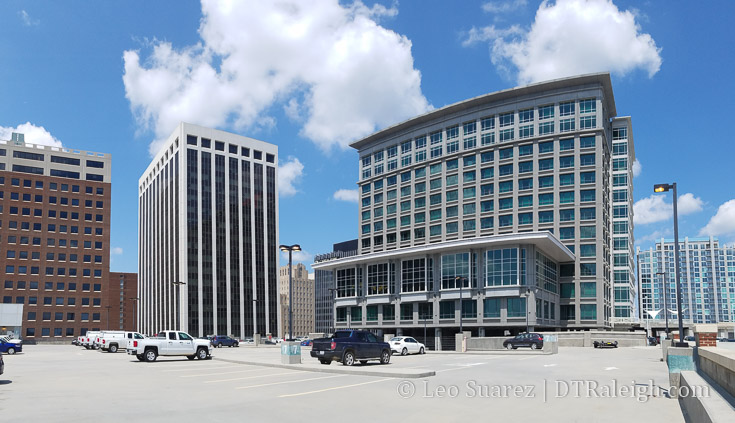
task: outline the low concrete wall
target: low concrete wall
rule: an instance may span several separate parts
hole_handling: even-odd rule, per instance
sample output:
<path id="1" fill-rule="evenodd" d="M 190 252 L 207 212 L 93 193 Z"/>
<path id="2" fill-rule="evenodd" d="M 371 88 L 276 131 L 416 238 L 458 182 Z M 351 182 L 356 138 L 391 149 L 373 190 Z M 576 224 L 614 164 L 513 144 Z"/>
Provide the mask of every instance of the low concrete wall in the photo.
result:
<path id="1" fill-rule="evenodd" d="M 630 332 L 598 331 L 577 331 L 573 332 L 539 332 L 543 335 L 556 335 L 559 347 L 593 347 L 593 341 L 617 341 L 619 347 L 647 346 L 646 333 Z M 467 338 L 467 350 L 472 351 L 498 350 L 502 348 L 502 342 L 511 337 L 484 337 L 480 338 Z"/>
<path id="2" fill-rule="evenodd" d="M 678 397 L 682 408 L 685 414 L 686 421 L 700 423 L 728 423 L 732 421 L 735 408 L 703 379 L 696 371 L 682 371 L 680 374 L 680 384 L 677 388 L 672 386 L 672 390 L 676 388 L 676 394 L 671 396 Z"/>
<path id="3" fill-rule="evenodd" d="M 716 347 L 698 347 L 699 362 L 698 363 L 700 371 L 707 375 L 731 395 L 735 396 L 735 351 L 719 349 Z"/>

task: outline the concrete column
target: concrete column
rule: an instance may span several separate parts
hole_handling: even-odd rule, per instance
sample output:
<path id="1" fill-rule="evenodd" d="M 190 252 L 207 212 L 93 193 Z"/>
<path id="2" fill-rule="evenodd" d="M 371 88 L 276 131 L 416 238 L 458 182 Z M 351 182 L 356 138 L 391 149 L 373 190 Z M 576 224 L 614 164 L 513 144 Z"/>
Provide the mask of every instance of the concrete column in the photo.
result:
<path id="1" fill-rule="evenodd" d="M 695 326 L 695 339 L 697 347 L 717 347 L 717 324 L 700 324 Z"/>
<path id="2" fill-rule="evenodd" d="M 396 336 L 403 336 L 403 332 L 402 328 L 397 328 L 396 331 Z"/>
<path id="3" fill-rule="evenodd" d="M 442 350 L 441 341 L 442 329 L 440 328 L 436 328 L 435 331 L 435 349 L 436 351 L 440 351 Z"/>
<path id="4" fill-rule="evenodd" d="M 485 329 L 484 327 L 480 327 L 478 330 L 478 336 L 481 337 L 485 337 Z"/>

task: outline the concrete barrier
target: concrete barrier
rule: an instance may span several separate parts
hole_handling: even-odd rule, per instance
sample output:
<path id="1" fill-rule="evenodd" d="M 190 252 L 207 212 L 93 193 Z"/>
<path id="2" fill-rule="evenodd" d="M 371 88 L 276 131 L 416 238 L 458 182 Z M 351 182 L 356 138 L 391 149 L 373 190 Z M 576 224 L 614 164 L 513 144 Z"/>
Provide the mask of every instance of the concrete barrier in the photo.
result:
<path id="1" fill-rule="evenodd" d="M 679 387 L 681 372 L 686 371 L 696 371 L 695 358 L 694 356 L 695 352 L 692 348 L 684 347 L 668 347 L 667 363 L 669 372 L 669 384 L 673 387 Z M 675 393 L 671 396 L 676 397 Z"/>
<path id="2" fill-rule="evenodd" d="M 700 371 L 705 374 L 731 395 L 735 397 L 735 351 L 720 349 L 716 347 L 700 347 L 698 350 L 699 361 L 698 362 Z"/>
<path id="3" fill-rule="evenodd" d="M 722 423 L 731 422 L 735 413 L 735 408 L 721 395 L 714 389 L 695 371 L 682 371 L 680 374 L 680 383 L 676 390 L 676 396 L 679 400 L 688 422 L 707 423 Z"/>
<path id="4" fill-rule="evenodd" d="M 557 343 L 556 348 L 561 347 L 593 347 L 594 341 L 617 341 L 619 347 L 647 346 L 647 339 L 645 333 L 639 332 L 592 331 L 575 331 L 573 332 L 539 332 L 545 337 L 556 337 Z M 502 342 L 512 337 L 505 336 L 503 337 L 476 337 L 467 339 L 467 351 L 480 351 L 499 350 L 503 348 Z"/>

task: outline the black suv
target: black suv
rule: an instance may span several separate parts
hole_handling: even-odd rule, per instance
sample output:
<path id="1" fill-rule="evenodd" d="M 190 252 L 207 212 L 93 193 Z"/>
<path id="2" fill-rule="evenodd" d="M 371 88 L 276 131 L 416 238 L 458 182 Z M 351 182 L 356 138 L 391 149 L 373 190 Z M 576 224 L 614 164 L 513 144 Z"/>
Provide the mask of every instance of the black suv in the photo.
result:
<path id="1" fill-rule="evenodd" d="M 509 349 L 515 349 L 519 347 L 529 347 L 534 350 L 537 349 L 541 349 L 543 346 L 543 336 L 538 333 L 524 333 L 518 335 L 513 338 L 508 339 L 503 342 L 503 348 Z"/>
<path id="2" fill-rule="evenodd" d="M 215 335 L 207 337 L 211 342 L 213 347 L 216 348 L 224 346 L 233 347 L 238 347 L 239 345 L 237 340 L 225 335 Z"/>

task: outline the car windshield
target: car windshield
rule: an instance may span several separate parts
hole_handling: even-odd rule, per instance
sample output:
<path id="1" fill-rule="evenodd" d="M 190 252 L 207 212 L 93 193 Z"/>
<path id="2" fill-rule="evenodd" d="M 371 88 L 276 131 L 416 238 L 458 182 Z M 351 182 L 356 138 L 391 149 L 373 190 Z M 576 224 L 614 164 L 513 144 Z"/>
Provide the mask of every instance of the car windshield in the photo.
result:
<path id="1" fill-rule="evenodd" d="M 350 337 L 352 332 L 350 331 L 336 331 L 333 336 L 332 338 L 348 338 Z"/>
<path id="2" fill-rule="evenodd" d="M 404 338 L 398 337 L 394 337 L 389 340 L 391 341 L 400 341 Z"/>

